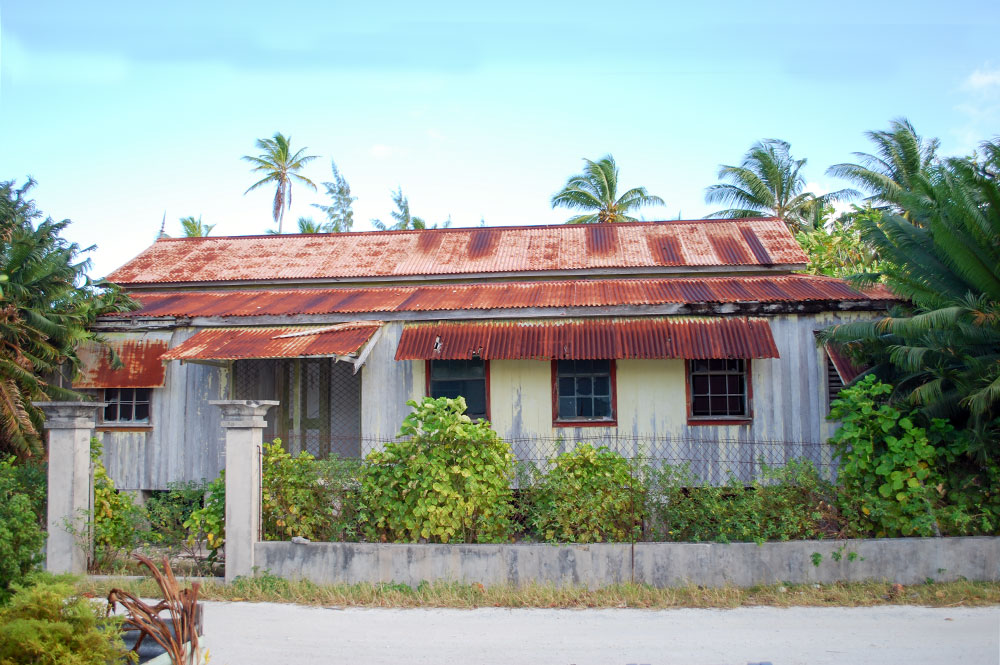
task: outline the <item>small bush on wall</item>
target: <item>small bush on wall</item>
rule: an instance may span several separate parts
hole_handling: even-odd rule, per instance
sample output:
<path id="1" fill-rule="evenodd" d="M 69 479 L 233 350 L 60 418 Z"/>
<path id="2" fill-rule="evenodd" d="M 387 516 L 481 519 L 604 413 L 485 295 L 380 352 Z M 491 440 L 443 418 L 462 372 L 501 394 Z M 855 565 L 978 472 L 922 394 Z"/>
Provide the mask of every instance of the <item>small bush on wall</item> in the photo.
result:
<path id="1" fill-rule="evenodd" d="M 465 398 L 429 398 L 406 402 L 415 410 L 404 419 L 399 435 L 400 439 L 369 455 L 362 476 L 362 506 L 360 518 L 365 536 L 370 540 L 397 542 L 502 542 L 510 539 L 512 494 L 513 456 L 509 447 L 483 419 L 474 422 L 467 416 Z"/>
<path id="2" fill-rule="evenodd" d="M 631 541 L 638 537 L 642 514 L 644 489 L 642 480 L 629 460 L 603 446 L 598 448 L 588 444 L 580 446 L 555 458 L 553 467 L 542 479 L 538 487 L 533 490 L 533 507 L 529 521 L 534 530 L 542 540 L 572 542 Z"/>

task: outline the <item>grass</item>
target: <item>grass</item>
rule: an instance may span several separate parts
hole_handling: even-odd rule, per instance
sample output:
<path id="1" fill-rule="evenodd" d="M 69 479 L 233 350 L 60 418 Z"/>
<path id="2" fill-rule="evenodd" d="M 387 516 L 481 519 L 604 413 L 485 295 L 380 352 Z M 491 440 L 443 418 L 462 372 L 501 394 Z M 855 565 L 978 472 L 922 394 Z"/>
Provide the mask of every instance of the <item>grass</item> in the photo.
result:
<path id="1" fill-rule="evenodd" d="M 535 585 L 516 588 L 503 586 L 485 587 L 479 584 L 423 583 L 414 588 L 401 584 L 318 585 L 307 581 L 291 581 L 265 574 L 256 578 L 238 580 L 229 585 L 209 581 L 201 585 L 199 597 L 204 600 L 289 603 L 329 607 L 402 608 L 446 608 L 469 609 L 488 607 L 521 608 L 563 608 L 567 609 L 608 608 L 666 609 L 675 608 L 732 608 L 754 606 L 794 607 L 862 607 L 904 605 L 939 607 L 976 607 L 1000 604 L 1000 583 L 962 581 L 904 586 L 874 582 L 844 583 L 821 585 L 776 585 L 747 588 L 730 587 L 702 588 L 694 586 L 660 589 L 641 585 L 627 584 L 596 590 Z M 102 598 L 112 588 L 124 589 L 143 597 L 160 597 L 160 591 L 151 580 L 86 579 L 79 584 L 79 591 Z"/>

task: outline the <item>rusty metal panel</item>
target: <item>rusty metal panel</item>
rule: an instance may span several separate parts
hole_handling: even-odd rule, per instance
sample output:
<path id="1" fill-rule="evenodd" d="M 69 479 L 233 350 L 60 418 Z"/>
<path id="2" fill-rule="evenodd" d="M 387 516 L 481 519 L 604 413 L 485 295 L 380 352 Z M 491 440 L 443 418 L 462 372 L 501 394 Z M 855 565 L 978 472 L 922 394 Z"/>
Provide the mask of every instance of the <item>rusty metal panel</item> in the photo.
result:
<path id="1" fill-rule="evenodd" d="M 831 343 L 825 343 L 824 347 L 840 379 L 845 386 L 852 381 L 859 375 L 869 369 L 869 366 L 856 365 L 853 361 L 843 350 L 841 344 Z"/>
<path id="2" fill-rule="evenodd" d="M 140 311 L 120 314 L 124 317 L 135 316 L 239 316 L 426 311 L 625 306 L 706 303 L 892 300 L 894 296 L 883 287 L 861 292 L 839 279 L 807 275 L 778 276 L 622 279 L 378 287 L 314 289 L 276 289 L 245 291 L 191 291 L 172 293 L 136 293 L 132 295 L 144 305 Z"/>
<path id="3" fill-rule="evenodd" d="M 157 339 L 146 335 L 134 336 L 105 335 L 108 345 L 114 349 L 122 363 L 122 367 L 113 369 L 111 352 L 107 347 L 96 343 L 86 343 L 77 348 L 77 355 L 80 361 L 79 373 L 72 383 L 73 389 L 112 388 L 144 388 L 163 387 L 165 378 L 165 373 L 161 357 L 168 347 L 168 342 L 164 339 Z"/>
<path id="4" fill-rule="evenodd" d="M 318 357 L 350 354 L 358 351 L 382 325 L 379 321 L 318 327 L 285 327 L 223 328 L 202 330 L 186 341 L 171 349 L 163 355 L 163 360 L 183 360 L 206 359 L 230 360 L 256 358 L 277 358 Z"/>
<path id="5" fill-rule="evenodd" d="M 774 218 L 648 222 L 601 225 L 563 225 L 405 231 L 191 238 L 163 238 L 107 277 L 118 284 L 135 284 L 303 279 L 341 279 L 404 276 L 436 276 L 596 269 L 752 265 L 805 264 L 808 259 L 783 223 Z"/>
<path id="6" fill-rule="evenodd" d="M 396 353 L 396 360 L 435 359 L 465 359 L 475 357 L 489 360 L 552 359 L 776 358 L 778 354 L 767 320 L 758 318 L 645 317 L 641 318 L 582 319 L 557 321 L 494 321 L 422 323 L 405 326 Z"/>

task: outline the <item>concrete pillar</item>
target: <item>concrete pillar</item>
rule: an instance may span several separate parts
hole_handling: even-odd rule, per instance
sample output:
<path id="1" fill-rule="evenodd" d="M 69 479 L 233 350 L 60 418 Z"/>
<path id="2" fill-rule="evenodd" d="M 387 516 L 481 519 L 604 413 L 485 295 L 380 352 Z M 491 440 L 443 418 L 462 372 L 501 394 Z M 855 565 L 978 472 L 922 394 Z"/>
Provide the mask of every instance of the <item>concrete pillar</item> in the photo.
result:
<path id="1" fill-rule="evenodd" d="M 259 538 L 260 522 L 261 476 L 260 456 L 263 430 L 266 426 L 265 415 L 270 407 L 278 405 L 279 401 L 237 400 L 214 400 L 209 402 L 222 410 L 222 425 L 226 433 L 225 453 L 226 487 L 226 503 L 225 578 L 228 583 L 240 576 L 248 577 L 254 574 L 254 547 Z"/>
<path id="2" fill-rule="evenodd" d="M 104 407 L 105 403 L 85 402 L 42 402 L 34 404 L 43 410 L 46 419 L 44 425 L 48 432 L 48 496 L 47 519 L 48 527 L 46 569 L 54 573 L 86 573 L 88 554 L 85 547 L 89 539 L 82 537 L 87 529 L 88 516 L 91 506 L 90 441 L 93 436 L 96 422 L 96 410 Z"/>

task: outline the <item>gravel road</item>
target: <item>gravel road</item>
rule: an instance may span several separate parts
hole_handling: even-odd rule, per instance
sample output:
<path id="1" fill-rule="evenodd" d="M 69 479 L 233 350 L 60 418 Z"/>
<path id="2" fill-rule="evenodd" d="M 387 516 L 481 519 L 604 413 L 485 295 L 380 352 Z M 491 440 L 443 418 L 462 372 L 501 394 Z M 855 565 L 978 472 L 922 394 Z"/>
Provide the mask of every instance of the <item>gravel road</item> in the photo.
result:
<path id="1" fill-rule="evenodd" d="M 854 608 L 748 608 L 732 610 L 590 610 L 492 609 L 464 610 L 420 609 L 336 609 L 273 604 L 206 602 L 205 629 L 214 665 L 250 665 L 350 663 L 393 665 L 459 663 L 614 665 L 678 663 L 723 665 L 769 662 L 775 665 L 798 664 L 922 664 L 997 665 L 1000 661 L 1000 607 L 935 609 L 914 607 Z"/>

